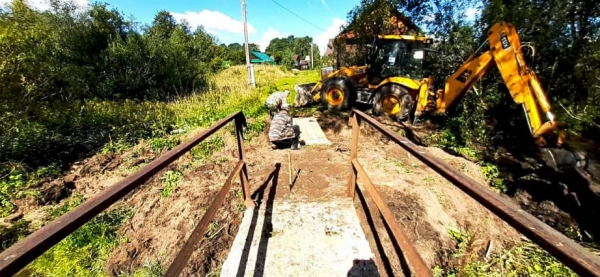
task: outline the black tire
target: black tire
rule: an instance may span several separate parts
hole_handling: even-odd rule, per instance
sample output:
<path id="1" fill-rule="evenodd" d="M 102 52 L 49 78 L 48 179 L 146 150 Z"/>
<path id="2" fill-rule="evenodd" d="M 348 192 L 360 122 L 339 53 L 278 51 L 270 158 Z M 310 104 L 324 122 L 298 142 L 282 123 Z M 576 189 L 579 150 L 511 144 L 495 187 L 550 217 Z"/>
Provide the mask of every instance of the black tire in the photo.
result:
<path id="1" fill-rule="evenodd" d="M 323 106 L 329 110 L 344 110 L 349 109 L 353 105 L 355 96 L 353 92 L 353 86 L 347 81 L 341 78 L 330 78 L 324 82 L 321 91 L 321 102 Z"/>
<path id="2" fill-rule="evenodd" d="M 407 89 L 397 84 L 386 84 L 378 89 L 373 99 L 373 107 L 372 111 L 375 116 L 386 116 L 395 121 L 404 121 L 408 119 L 415 105 L 415 101 L 409 93 Z M 391 102 L 389 101 L 397 103 L 395 108 L 393 108 L 389 105 L 384 105 Z"/>

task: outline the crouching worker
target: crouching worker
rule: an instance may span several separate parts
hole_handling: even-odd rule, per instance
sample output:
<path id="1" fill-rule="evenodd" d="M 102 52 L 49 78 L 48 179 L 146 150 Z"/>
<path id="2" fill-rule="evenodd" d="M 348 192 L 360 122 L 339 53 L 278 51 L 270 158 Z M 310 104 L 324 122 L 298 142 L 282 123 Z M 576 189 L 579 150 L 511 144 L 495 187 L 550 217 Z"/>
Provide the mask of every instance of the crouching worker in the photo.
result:
<path id="1" fill-rule="evenodd" d="M 287 98 L 289 94 L 289 90 L 285 89 L 283 92 L 279 91 L 273 93 L 266 99 L 266 103 L 265 104 L 269 112 L 270 117 L 273 118 L 273 117 L 279 110 L 282 105 L 287 105 Z"/>
<path id="2" fill-rule="evenodd" d="M 290 108 L 288 104 L 283 104 L 280 109 L 278 113 L 274 115 L 271 121 L 270 127 L 268 135 L 272 148 L 275 149 L 283 147 L 290 146 L 292 150 L 296 150 L 301 148 L 299 138 L 300 134 L 300 130 L 298 125 L 292 125 L 293 122 L 290 113 Z"/>

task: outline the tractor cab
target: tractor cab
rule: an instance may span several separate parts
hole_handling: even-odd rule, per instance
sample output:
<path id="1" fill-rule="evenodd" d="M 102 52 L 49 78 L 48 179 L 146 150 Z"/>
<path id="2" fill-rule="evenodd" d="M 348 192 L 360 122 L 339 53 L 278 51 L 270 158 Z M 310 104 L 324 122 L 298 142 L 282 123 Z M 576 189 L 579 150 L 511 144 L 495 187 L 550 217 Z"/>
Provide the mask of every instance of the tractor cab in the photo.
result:
<path id="1" fill-rule="evenodd" d="M 416 80 L 422 79 L 424 75 L 423 67 L 426 59 L 426 47 L 431 43 L 431 39 L 427 39 L 422 37 L 395 35 L 381 35 L 376 38 L 371 47 L 368 74 L 368 80 L 370 84 L 378 84 L 383 80 L 390 77 L 404 77 Z"/>

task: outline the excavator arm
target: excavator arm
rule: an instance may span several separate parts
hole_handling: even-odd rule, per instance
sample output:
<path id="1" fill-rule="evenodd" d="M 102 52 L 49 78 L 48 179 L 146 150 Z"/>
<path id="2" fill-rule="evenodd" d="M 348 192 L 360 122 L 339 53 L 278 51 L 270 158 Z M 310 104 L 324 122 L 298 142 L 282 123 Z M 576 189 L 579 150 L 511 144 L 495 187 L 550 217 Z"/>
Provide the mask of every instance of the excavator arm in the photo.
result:
<path id="1" fill-rule="evenodd" d="M 522 46 L 516 28 L 511 24 L 500 22 L 494 25 L 488 33 L 488 42 L 491 49 L 480 54 L 476 53 L 470 56 L 459 69 L 447 79 L 444 90 L 438 90 L 433 98 L 429 97 L 430 93 L 422 91 L 417 108 L 417 115 L 427 112 L 443 113 L 469 90 L 495 63 L 515 103 L 523 106 L 527 121 L 532 135 L 539 146 L 547 146 L 546 136 L 557 130 L 559 134 L 555 145 L 560 146 L 564 143 L 566 135 L 560 123 L 555 121 L 548 98 L 541 85 L 534 71 L 527 67 L 524 57 L 521 51 Z"/>

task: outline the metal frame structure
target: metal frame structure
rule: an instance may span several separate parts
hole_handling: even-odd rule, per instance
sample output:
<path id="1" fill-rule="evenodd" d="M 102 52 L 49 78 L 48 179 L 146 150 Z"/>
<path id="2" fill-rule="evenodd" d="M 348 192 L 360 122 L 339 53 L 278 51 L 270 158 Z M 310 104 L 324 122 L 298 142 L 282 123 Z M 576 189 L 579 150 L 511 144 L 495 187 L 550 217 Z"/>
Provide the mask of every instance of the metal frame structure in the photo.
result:
<path id="1" fill-rule="evenodd" d="M 412 243 L 408 241 L 401 227 L 395 219 L 389 208 L 382 199 L 357 159 L 358 153 L 358 139 L 360 131 L 360 122 L 364 121 L 396 143 L 436 172 L 453 184 L 518 231 L 537 244 L 575 272 L 582 276 L 600 276 L 600 260 L 586 249 L 556 230 L 492 191 L 488 189 L 486 185 L 481 184 L 442 161 L 430 155 L 405 138 L 393 132 L 375 119 L 360 110 L 353 109 L 349 120 L 352 127 L 352 139 L 350 165 L 352 174 L 349 179 L 348 188 L 348 195 L 354 199 L 356 189 L 360 189 L 357 183 L 357 179 L 361 180 L 376 204 L 386 224 L 391 227 L 394 238 L 400 247 L 407 261 L 412 270 L 416 276 L 432 276 L 430 271 L 425 265 L 422 259 L 416 251 Z"/>
<path id="2" fill-rule="evenodd" d="M 255 203 L 252 202 L 245 158 L 243 130 L 246 125 L 246 119 L 243 113 L 239 111 L 230 115 L 214 124 L 209 128 L 186 142 L 169 151 L 141 169 L 83 203 L 69 212 L 47 224 L 24 239 L 15 244 L 0 254 L 0 276 L 13 276 L 46 251 L 93 218 L 108 208 L 129 193 L 143 184 L 153 176 L 200 143 L 225 126 L 230 122 L 234 122 L 237 141 L 239 160 L 223 186 L 198 224 L 166 272 L 166 276 L 177 276 L 185 266 L 209 224 L 222 204 L 236 176 L 239 175 L 247 207 L 253 207 Z"/>

